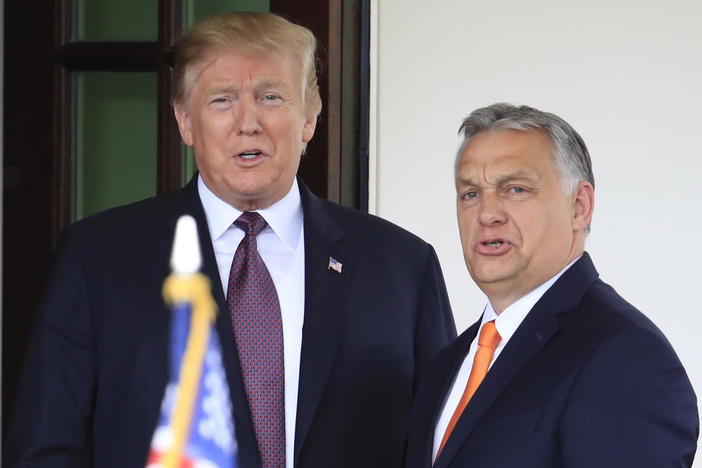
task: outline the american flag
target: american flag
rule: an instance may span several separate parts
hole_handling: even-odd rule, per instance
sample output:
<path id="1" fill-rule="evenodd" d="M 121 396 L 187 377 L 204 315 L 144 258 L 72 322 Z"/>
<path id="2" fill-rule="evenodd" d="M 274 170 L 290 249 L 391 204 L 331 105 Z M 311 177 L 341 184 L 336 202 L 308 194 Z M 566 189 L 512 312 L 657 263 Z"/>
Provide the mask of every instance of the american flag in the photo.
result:
<path id="1" fill-rule="evenodd" d="M 172 308 L 170 339 L 170 356 L 169 379 L 162 402 L 159 420 L 152 439 L 150 451 L 145 468 L 237 468 L 236 456 L 237 448 L 232 419 L 232 408 L 228 385 L 222 363 L 221 348 L 214 324 L 217 307 L 212 297 L 209 278 L 197 272 L 201 265 L 201 260 L 195 220 L 187 215 L 179 219 L 177 224 L 171 261 L 173 273 L 166 278 L 163 287 L 164 299 Z"/>
<path id="2" fill-rule="evenodd" d="M 342 271 L 342 263 L 332 257 L 329 257 L 329 260 L 328 269 L 331 269 L 339 273 L 343 272 Z"/>
<path id="3" fill-rule="evenodd" d="M 179 457 L 180 461 L 173 468 L 236 468 L 236 444 L 231 416 L 232 412 L 229 390 L 221 359 L 221 350 L 215 329 L 211 331 L 205 355 L 201 377 L 198 384 L 197 396 L 191 410 L 191 422 L 187 437 Z M 152 440 L 151 448 L 146 468 L 167 468 L 166 456 L 176 439 L 172 422 L 175 407 L 179 391 L 179 371 L 186 345 L 191 308 L 189 304 L 178 304 L 173 310 L 170 380 L 166 388 L 162 404 L 160 418 Z"/>

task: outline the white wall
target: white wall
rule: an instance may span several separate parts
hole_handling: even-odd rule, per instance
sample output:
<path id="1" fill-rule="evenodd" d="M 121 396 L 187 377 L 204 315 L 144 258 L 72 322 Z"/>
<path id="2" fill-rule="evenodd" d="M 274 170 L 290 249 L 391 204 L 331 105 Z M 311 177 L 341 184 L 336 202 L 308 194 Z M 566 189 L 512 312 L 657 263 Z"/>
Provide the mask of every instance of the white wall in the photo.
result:
<path id="1" fill-rule="evenodd" d="M 420 235 L 435 246 L 441 261 L 460 333 L 479 316 L 486 299 L 473 284 L 464 265 L 456 226 L 452 165 L 459 140 L 456 133 L 461 120 L 473 109 L 499 101 L 526 104 L 561 115 L 584 137 L 592 157 L 596 183 L 596 205 L 592 232 L 586 245 L 602 277 L 651 318 L 666 333 L 686 367 L 698 395 L 702 396 L 702 363 L 699 348 L 702 320 L 699 291 L 702 287 L 702 183 L 702 6 L 700 0 L 593 0 L 585 1 L 537 0 L 526 2 L 515 0 L 470 1 L 466 0 L 378 0 L 374 5 L 374 33 L 375 133 L 372 171 L 374 212 Z"/>

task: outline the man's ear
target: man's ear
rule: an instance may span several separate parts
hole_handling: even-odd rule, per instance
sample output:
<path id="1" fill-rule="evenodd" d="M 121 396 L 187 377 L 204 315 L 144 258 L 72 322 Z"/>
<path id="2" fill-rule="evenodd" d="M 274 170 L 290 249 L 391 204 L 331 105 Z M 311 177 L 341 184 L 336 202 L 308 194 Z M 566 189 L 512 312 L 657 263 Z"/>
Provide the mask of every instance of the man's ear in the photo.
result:
<path id="1" fill-rule="evenodd" d="M 303 143 L 308 143 L 312 138 L 314 134 L 316 128 L 316 124 L 318 119 L 317 116 L 307 115 L 305 123 L 303 129 L 302 139 Z"/>
<path id="2" fill-rule="evenodd" d="M 592 218 L 594 207 L 594 188 L 588 181 L 580 181 L 574 195 L 573 204 L 573 231 L 584 231 L 590 223 Z"/>
<path id="3" fill-rule="evenodd" d="M 184 143 L 189 147 L 193 145 L 193 141 L 191 127 L 191 123 L 190 114 L 185 105 L 181 102 L 175 102 L 174 100 L 173 106 L 175 118 L 176 118 L 181 136 Z"/>

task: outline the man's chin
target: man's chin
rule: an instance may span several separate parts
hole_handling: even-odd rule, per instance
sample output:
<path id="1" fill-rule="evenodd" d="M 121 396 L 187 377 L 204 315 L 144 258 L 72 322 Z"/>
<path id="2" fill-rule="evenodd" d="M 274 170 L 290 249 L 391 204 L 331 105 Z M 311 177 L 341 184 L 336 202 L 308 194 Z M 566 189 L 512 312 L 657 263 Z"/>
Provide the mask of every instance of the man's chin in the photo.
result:
<path id="1" fill-rule="evenodd" d="M 471 276 L 476 283 L 480 284 L 481 282 L 490 283 L 498 282 L 513 277 L 515 268 L 513 260 L 508 259 L 503 256 L 499 257 L 492 257 L 475 259 L 467 264 Z"/>
<path id="2" fill-rule="evenodd" d="M 514 271 L 510 268 L 498 268 L 483 269 L 477 268 L 479 269 L 470 270 L 471 277 L 479 288 L 488 295 L 488 291 L 500 290 L 508 288 L 514 277 Z"/>
<path id="3" fill-rule="evenodd" d="M 476 283 L 481 289 L 488 288 L 493 288 L 498 287 L 511 279 L 506 275 L 483 275 L 473 277 L 473 279 Z"/>

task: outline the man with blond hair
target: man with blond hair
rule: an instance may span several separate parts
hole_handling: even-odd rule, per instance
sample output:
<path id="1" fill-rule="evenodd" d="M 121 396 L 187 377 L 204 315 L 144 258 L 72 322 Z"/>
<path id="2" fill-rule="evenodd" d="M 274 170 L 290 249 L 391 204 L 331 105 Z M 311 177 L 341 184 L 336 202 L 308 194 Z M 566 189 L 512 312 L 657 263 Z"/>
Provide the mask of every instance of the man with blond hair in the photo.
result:
<path id="1" fill-rule="evenodd" d="M 198 223 L 204 273 L 210 278 L 220 312 L 216 322 L 231 399 L 240 467 L 399 467 L 402 461 L 416 369 L 456 336 L 439 264 L 432 247 L 415 236 L 383 220 L 318 199 L 296 177 L 301 155 L 314 133 L 321 106 L 315 67 L 315 40 L 310 31 L 273 14 L 228 13 L 201 22 L 183 36 L 177 46 L 173 106 L 184 144 L 193 147 L 199 173 L 181 190 L 93 216 L 70 226 L 62 238 L 30 348 L 10 432 L 7 466 L 94 466 L 99 468 L 144 466 L 168 375 L 167 348 L 168 314 L 160 294 L 177 217 L 190 213 Z"/>

